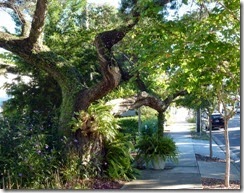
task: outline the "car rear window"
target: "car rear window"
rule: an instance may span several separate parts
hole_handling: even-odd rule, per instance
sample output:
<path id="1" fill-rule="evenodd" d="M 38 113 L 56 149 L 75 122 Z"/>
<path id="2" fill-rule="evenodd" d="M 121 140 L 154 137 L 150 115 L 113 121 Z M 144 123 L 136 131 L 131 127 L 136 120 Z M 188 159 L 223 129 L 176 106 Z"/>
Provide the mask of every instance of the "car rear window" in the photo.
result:
<path id="1" fill-rule="evenodd" d="M 212 115 L 213 120 L 214 119 L 219 118 L 221 118 L 221 115 Z"/>

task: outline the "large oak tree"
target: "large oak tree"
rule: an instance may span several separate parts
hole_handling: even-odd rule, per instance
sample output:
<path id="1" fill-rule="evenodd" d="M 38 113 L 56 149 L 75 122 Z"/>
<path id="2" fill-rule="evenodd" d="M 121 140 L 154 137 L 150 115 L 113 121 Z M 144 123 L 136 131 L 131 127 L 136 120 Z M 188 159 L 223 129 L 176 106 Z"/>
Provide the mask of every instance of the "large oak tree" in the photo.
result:
<path id="1" fill-rule="evenodd" d="M 99 74 L 100 79 L 93 83 L 84 85 L 84 74 L 80 72 L 81 67 L 73 65 L 65 54 L 65 51 L 61 54 L 48 46 L 48 32 L 45 27 L 50 28 L 50 24 L 55 25 L 60 25 L 47 17 L 53 4 L 58 2 L 61 9 L 68 2 L 62 1 L 49 1 L 45 0 L 27 1 L 9 0 L 11 1 L 1 1 L 0 6 L 6 8 L 11 11 L 12 16 L 18 21 L 20 26 L 19 33 L 14 34 L 4 31 L 0 31 L 0 47 L 19 57 L 29 67 L 45 72 L 56 81 L 61 93 L 61 100 L 59 120 L 58 135 L 61 137 L 66 136 L 71 142 L 73 137 L 79 140 L 79 144 L 78 153 L 83 152 L 83 147 L 87 145 L 91 145 L 92 149 L 102 152 L 102 144 L 96 139 L 91 136 L 85 136 L 78 130 L 74 133 L 72 132 L 69 124 L 75 112 L 85 110 L 95 101 L 105 96 L 120 84 L 122 77 L 122 71 L 113 54 L 113 47 L 121 41 L 145 15 L 142 15 L 154 7 L 163 7 L 168 1 L 166 0 L 140 3 L 140 1 L 134 1 L 128 4 L 123 5 L 127 8 L 121 11 L 123 17 L 123 22 L 115 27 L 97 33 L 93 41 L 93 45 L 97 53 L 97 59 L 99 66 Z M 74 3 L 83 3 L 85 1 L 74 1 Z M 65 30 L 59 29 L 63 32 L 65 38 Z M 86 29 L 89 29 L 89 25 L 85 25 Z M 53 16 L 59 17 L 59 13 Z M 62 20 L 58 22 L 66 22 Z"/>

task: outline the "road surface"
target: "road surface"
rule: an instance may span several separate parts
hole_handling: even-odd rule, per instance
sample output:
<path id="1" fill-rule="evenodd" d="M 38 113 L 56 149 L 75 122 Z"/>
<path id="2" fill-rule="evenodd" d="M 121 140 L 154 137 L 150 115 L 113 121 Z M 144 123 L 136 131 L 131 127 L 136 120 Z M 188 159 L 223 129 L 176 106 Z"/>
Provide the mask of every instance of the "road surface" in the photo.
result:
<path id="1" fill-rule="evenodd" d="M 231 154 L 231 158 L 240 166 L 240 143 L 241 145 L 240 140 L 240 114 L 236 114 L 235 116 L 230 119 L 228 125 L 229 141 Z M 218 139 L 214 141 L 219 144 L 218 145 L 222 147 L 222 149 L 225 149 L 225 144 L 224 129 L 220 128 L 222 129 L 212 131 L 213 137 L 214 139 Z"/>

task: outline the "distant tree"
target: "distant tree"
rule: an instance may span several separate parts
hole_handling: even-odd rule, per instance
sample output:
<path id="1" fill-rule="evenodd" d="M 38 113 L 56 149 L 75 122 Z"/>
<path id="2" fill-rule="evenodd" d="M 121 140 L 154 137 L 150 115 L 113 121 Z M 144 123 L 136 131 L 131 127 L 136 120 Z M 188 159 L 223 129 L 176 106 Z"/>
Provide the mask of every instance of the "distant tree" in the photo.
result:
<path id="1" fill-rule="evenodd" d="M 195 30 L 197 33 L 190 38 L 195 41 L 196 48 L 193 43 L 188 45 L 187 50 L 190 49 L 184 54 L 188 54 L 189 58 L 189 62 L 187 67 L 190 71 L 189 93 L 190 91 L 207 92 L 199 95 L 205 97 L 211 95 L 212 101 L 216 101 L 218 108 L 217 109 L 221 112 L 220 105 L 222 104 L 225 114 L 223 114 L 225 122 L 226 155 L 226 165 L 225 186 L 229 187 L 230 161 L 228 131 L 228 121 L 234 114 L 234 110 L 227 111 L 226 105 L 232 103 L 232 107 L 234 108 L 233 102 L 234 104 L 233 96 L 235 97 L 239 95 L 240 87 L 240 22 L 240 6 L 239 1 L 234 1 L 230 2 L 217 2 L 218 6 L 211 10 L 209 7 L 204 7 L 207 11 L 202 23 L 199 26 L 195 25 Z M 212 89 L 208 91 L 208 87 L 212 87 Z M 201 26 L 201 30 L 197 27 Z M 195 50 L 195 53 L 190 51 Z M 201 37 L 199 39 L 195 37 Z"/>

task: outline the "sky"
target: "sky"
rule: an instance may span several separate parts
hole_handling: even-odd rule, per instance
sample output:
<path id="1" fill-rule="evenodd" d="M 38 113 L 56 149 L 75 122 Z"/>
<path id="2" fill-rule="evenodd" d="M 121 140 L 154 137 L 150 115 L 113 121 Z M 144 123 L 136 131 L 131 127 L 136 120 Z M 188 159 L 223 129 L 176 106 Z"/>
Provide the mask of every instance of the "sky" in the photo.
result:
<path id="1" fill-rule="evenodd" d="M 10 21 L 12 21 L 12 19 L 10 15 L 9 15 L 5 12 L 0 10 L 0 29 L 2 28 L 1 26 L 5 26 L 9 28 L 7 29 L 11 32 L 14 32 L 14 23 Z"/>
<path id="2" fill-rule="evenodd" d="M 8 26 L 10 32 L 14 32 L 10 30 L 12 29 L 13 31 L 14 27 L 14 24 L 11 22 L 10 21 L 12 20 L 10 16 L 5 12 L 0 10 L 0 26 Z M 88 0 L 89 3 L 95 3 L 101 5 L 106 3 L 107 4 L 117 7 L 119 6 L 120 0 Z"/>
<path id="3" fill-rule="evenodd" d="M 3 90 L 5 89 L 1 89 L 1 88 L 3 85 L 3 83 L 7 80 L 2 76 L 0 76 L 0 101 L 1 103 L 1 99 L 3 99 L 7 98 L 7 95 L 5 91 Z"/>
<path id="4" fill-rule="evenodd" d="M 11 18 L 6 12 L 0 10 L 0 26 L 8 26 L 9 30 L 14 29 L 14 24 L 12 23 L 11 22 L 12 19 Z M 105 4 L 105 3 L 113 6 L 118 7 L 120 3 L 120 0 L 88 0 L 89 3 L 95 3 L 100 5 Z"/>

